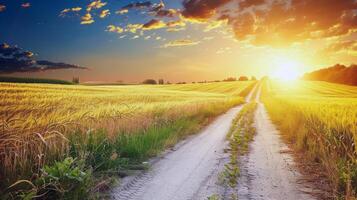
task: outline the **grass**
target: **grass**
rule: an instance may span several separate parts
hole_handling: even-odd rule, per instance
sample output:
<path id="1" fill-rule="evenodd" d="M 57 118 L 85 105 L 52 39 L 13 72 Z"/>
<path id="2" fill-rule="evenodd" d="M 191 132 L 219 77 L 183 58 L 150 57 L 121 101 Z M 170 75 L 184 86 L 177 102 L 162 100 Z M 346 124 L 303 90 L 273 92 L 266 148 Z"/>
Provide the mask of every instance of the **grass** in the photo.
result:
<path id="1" fill-rule="evenodd" d="M 303 81 L 289 82 L 267 81 L 264 85 L 262 93 L 262 99 L 274 123 L 277 124 L 285 139 L 294 144 L 294 148 L 304 152 L 306 160 L 311 162 L 318 163 L 325 175 L 329 180 L 332 186 L 331 189 L 335 198 L 343 197 L 350 198 L 356 197 L 357 191 L 357 149 L 356 145 L 357 139 L 357 87 L 321 82 Z"/>
<path id="2" fill-rule="evenodd" d="M 230 187 L 235 188 L 237 184 L 238 177 L 240 176 L 239 161 L 239 155 L 242 155 L 248 152 L 248 146 L 250 141 L 252 141 L 255 134 L 255 127 L 253 126 L 256 107 L 257 107 L 257 102 L 253 101 L 246 104 L 238 114 L 232 122 L 229 134 L 227 136 L 229 142 L 230 162 L 225 165 L 225 170 L 223 171 L 225 179 L 225 181 Z"/>
<path id="3" fill-rule="evenodd" d="M 49 198 L 80 194 L 65 190 L 60 190 L 54 194 L 42 189 L 49 187 L 36 180 L 48 180 L 51 185 L 61 188 L 63 183 L 57 180 L 67 180 L 66 176 L 55 179 L 47 179 L 46 168 L 56 168 L 56 165 L 65 165 L 66 159 L 74 158 L 69 168 L 73 167 L 77 173 L 74 178 L 82 180 L 81 174 L 91 174 L 95 176 L 109 174 L 115 174 L 128 168 L 143 168 L 141 162 L 167 148 L 186 136 L 195 132 L 212 118 L 224 112 L 233 106 L 243 103 L 246 88 L 252 87 L 253 82 L 227 82 L 221 83 L 151 86 L 146 85 L 128 86 L 84 86 L 62 85 L 28 84 L 0 83 L 1 92 L 0 97 L 1 101 L 0 114 L 1 119 L 0 134 L 0 170 L 1 192 L 7 194 L 6 198 L 11 198 L 21 195 L 43 195 Z M 20 185 L 29 180 L 34 186 L 24 191 Z M 18 180 L 21 184 L 15 187 L 7 188 Z M 94 188 L 99 188 L 93 183 Z"/>

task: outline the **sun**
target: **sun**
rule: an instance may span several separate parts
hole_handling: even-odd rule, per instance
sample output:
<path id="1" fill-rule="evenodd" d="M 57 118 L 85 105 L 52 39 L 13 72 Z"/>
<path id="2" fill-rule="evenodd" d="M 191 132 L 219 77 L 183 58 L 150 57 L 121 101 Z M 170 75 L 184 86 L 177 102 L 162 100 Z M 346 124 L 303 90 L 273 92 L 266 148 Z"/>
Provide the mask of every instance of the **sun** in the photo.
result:
<path id="1" fill-rule="evenodd" d="M 298 79 L 300 75 L 301 74 L 299 69 L 303 68 L 302 67 L 302 64 L 295 60 L 279 57 L 281 58 L 274 59 L 273 62 L 274 66 L 274 70 L 272 70 L 271 76 L 274 78 L 287 81 L 294 80 Z"/>

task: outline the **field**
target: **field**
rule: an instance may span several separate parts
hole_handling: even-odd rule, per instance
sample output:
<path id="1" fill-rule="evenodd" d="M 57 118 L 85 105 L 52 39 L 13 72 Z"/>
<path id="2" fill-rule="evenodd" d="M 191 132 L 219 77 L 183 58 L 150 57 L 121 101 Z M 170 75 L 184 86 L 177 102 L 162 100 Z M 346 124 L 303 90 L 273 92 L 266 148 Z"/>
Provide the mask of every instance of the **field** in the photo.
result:
<path id="1" fill-rule="evenodd" d="M 25 197 L 32 197 L 37 194 L 51 195 L 63 198 L 69 197 L 69 192 L 73 195 L 83 195 L 88 183 L 87 178 L 93 173 L 109 171 L 122 171 L 137 164 L 161 151 L 166 147 L 172 145 L 187 135 L 195 132 L 210 119 L 222 113 L 231 107 L 245 102 L 242 97 L 246 95 L 255 83 L 248 82 L 229 82 L 194 84 L 172 85 L 94 86 L 0 83 L 1 92 L 0 113 L 0 169 L 1 191 L 6 192 L 6 196 L 0 196 L 6 198 L 18 196 Z"/>
<path id="2" fill-rule="evenodd" d="M 356 145 L 357 139 L 357 87 L 322 82 L 312 81 L 281 82 L 277 81 L 267 81 L 263 91 L 263 101 L 274 123 L 277 124 L 283 135 L 283 137 L 293 143 L 295 148 L 304 152 L 306 161 L 316 163 L 323 169 L 324 175 L 328 178 L 331 185 L 331 192 L 337 197 L 346 195 L 348 197 L 357 195 L 357 149 Z"/>

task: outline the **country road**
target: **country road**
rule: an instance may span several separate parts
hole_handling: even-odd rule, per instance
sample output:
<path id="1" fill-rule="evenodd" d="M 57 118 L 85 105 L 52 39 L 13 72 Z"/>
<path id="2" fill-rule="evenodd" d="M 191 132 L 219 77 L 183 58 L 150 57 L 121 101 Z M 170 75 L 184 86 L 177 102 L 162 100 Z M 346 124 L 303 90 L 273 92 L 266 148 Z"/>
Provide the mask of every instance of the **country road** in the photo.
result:
<path id="1" fill-rule="evenodd" d="M 248 154 L 241 157 L 240 165 L 241 173 L 238 183 L 238 197 L 240 200 L 249 199 L 265 199 L 291 199 L 302 199 L 306 200 L 313 199 L 315 198 L 306 192 L 313 193 L 313 189 L 304 184 L 298 184 L 299 180 L 302 178 L 300 173 L 296 170 L 293 158 L 288 152 L 291 152 L 288 146 L 281 141 L 280 134 L 270 120 L 264 105 L 260 101 L 261 86 L 259 88 L 256 97 L 256 101 L 258 104 L 255 116 L 256 135 L 253 142 L 250 145 L 250 150 Z"/>
<path id="2" fill-rule="evenodd" d="M 231 125 L 233 119 L 241 109 L 242 105 L 233 108 L 219 117 L 199 133 L 176 145 L 173 150 L 167 152 L 152 161 L 151 169 L 134 176 L 125 178 L 119 187 L 113 189 L 111 198 L 119 200 L 124 199 L 141 200 L 171 200 L 206 199 L 212 195 L 216 195 L 223 199 L 228 199 L 228 193 L 234 193 L 238 195 L 239 199 L 314 199 L 300 190 L 304 190 L 297 184 L 300 175 L 294 168 L 293 160 L 290 155 L 282 152 L 287 150 L 287 147 L 280 141 L 278 132 L 271 123 L 263 105 L 259 100 L 261 85 L 254 88 L 247 97 L 246 101 L 250 100 L 255 90 L 258 90 L 257 96 L 258 106 L 256 113 L 255 122 L 257 130 L 257 134 L 254 140 L 251 144 L 249 153 L 240 159 L 241 176 L 238 182 L 238 187 L 233 189 L 218 184 L 219 174 L 224 170 L 224 166 L 229 160 L 229 154 L 224 151 L 228 144 L 226 137 Z"/>

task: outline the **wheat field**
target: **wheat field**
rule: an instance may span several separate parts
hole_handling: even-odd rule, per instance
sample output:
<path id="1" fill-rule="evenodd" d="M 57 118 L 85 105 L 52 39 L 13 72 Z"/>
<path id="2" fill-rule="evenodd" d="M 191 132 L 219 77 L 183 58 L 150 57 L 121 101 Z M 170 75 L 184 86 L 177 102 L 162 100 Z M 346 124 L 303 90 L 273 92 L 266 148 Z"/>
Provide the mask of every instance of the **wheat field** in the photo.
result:
<path id="1" fill-rule="evenodd" d="M 140 154 L 154 155 L 155 151 L 160 150 L 167 144 L 173 144 L 186 134 L 182 132 L 191 132 L 211 118 L 225 111 L 231 107 L 245 102 L 243 98 L 253 86 L 254 82 L 246 82 L 228 82 L 174 85 L 144 85 L 110 86 L 61 85 L 39 84 L 28 84 L 0 83 L 0 106 L 0 179 L 4 180 L 1 184 L 2 190 L 17 180 L 28 180 L 35 174 L 41 174 L 41 170 L 44 166 L 65 158 L 75 151 L 75 156 L 83 157 L 85 153 L 87 161 L 88 154 L 92 154 L 94 150 L 87 150 L 82 154 L 78 153 L 78 146 L 84 146 L 93 141 L 90 135 L 99 131 L 97 139 L 99 147 L 104 141 L 113 146 L 120 144 L 120 150 L 113 149 L 103 157 L 112 155 L 142 157 Z M 150 130 L 156 139 L 143 139 L 140 134 L 149 135 Z M 121 135 L 134 135 L 135 140 L 131 139 L 119 137 Z M 167 135 L 172 132 L 176 134 L 169 137 Z M 169 132 L 161 134 L 162 130 Z"/>
<path id="2" fill-rule="evenodd" d="M 357 87 L 343 85 L 324 82 L 312 81 L 297 81 L 293 82 L 271 81 L 266 82 L 263 92 L 263 100 L 272 119 L 278 126 L 285 138 L 291 141 L 298 150 L 303 150 L 307 160 L 316 162 L 323 167 L 325 175 L 329 180 L 332 185 L 334 195 L 351 197 L 357 194 L 357 149 L 356 145 L 357 141 Z"/>

